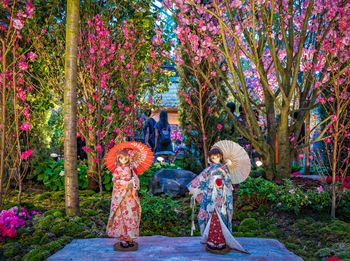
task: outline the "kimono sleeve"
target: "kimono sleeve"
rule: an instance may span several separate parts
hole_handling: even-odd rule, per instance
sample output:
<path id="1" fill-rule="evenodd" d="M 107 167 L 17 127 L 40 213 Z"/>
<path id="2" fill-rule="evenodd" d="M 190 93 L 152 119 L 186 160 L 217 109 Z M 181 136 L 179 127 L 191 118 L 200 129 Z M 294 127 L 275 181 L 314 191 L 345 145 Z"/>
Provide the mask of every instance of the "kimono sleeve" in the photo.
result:
<path id="1" fill-rule="evenodd" d="M 223 176 L 224 182 L 227 188 L 231 189 L 232 187 L 232 182 L 230 174 L 226 166 L 223 166 L 222 169 L 225 173 L 224 178 Z"/>
<path id="2" fill-rule="evenodd" d="M 201 204 L 203 193 L 207 188 L 207 180 L 209 167 L 203 171 L 194 179 L 187 185 L 187 187 L 190 192 L 199 204 L 200 202 Z"/>

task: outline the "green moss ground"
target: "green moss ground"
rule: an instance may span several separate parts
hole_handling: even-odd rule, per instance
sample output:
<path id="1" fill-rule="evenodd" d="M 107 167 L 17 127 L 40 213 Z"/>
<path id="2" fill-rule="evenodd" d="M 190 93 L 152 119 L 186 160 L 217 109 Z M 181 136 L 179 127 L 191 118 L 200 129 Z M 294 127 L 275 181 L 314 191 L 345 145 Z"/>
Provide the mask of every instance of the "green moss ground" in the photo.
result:
<path id="1" fill-rule="evenodd" d="M 44 211 L 44 215 L 39 215 L 27 222 L 25 226 L 19 229 L 17 238 L 4 240 L 0 245 L 0 260 L 43 260 L 63 247 L 73 239 L 100 237 L 107 237 L 105 229 L 109 214 L 110 202 L 110 193 L 105 193 L 105 199 L 101 199 L 98 193 L 86 190 L 80 192 L 81 217 L 66 217 L 64 213 L 64 191 L 37 193 L 23 193 L 23 204 L 30 210 L 39 210 Z M 234 237 L 257 237 L 278 239 L 289 249 L 306 260 L 320 260 L 327 257 L 336 256 L 345 261 L 350 261 L 350 224 L 339 220 L 331 221 L 328 214 L 318 213 L 305 213 L 299 216 L 283 213 L 275 213 L 266 206 L 262 205 L 257 209 L 247 206 L 236 204 L 234 212 L 233 225 Z M 189 206 L 190 200 L 189 196 L 182 198 L 173 198 L 165 196 L 156 197 L 145 194 L 140 196 L 143 210 L 140 231 L 141 236 L 155 235 L 176 236 L 190 236 L 191 210 Z M 11 195 L 6 208 L 15 205 L 17 195 L 15 190 Z M 198 228 L 194 235 L 199 235 Z"/>

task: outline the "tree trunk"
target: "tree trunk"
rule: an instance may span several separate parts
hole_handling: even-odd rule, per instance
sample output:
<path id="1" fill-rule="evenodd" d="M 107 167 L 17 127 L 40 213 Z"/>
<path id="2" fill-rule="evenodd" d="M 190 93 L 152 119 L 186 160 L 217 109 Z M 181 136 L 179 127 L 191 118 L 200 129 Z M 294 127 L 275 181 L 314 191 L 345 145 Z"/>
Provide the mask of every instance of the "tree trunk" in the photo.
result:
<path id="1" fill-rule="evenodd" d="M 203 115 L 201 114 L 200 120 L 201 124 L 201 128 L 203 139 L 203 146 L 204 160 L 205 166 L 207 169 L 208 165 L 208 151 L 207 144 L 204 138 L 204 136 L 206 136 L 203 120 Z"/>
<path id="2" fill-rule="evenodd" d="M 264 168 L 266 176 L 266 177 L 268 180 L 272 180 L 274 179 L 276 175 L 275 160 L 275 152 L 273 148 L 272 147 L 268 148 L 268 145 L 265 145 L 264 148 L 264 152 L 262 153 L 262 157 L 264 164 Z"/>
<path id="3" fill-rule="evenodd" d="M 206 137 L 206 135 L 204 123 L 204 117 L 203 112 L 204 114 L 202 99 L 202 93 L 200 90 L 199 103 L 199 113 L 201 129 L 202 135 L 204 159 L 205 167 L 206 169 L 208 166 L 208 152 L 207 143 L 204 137 Z"/>
<path id="4" fill-rule="evenodd" d="M 88 185 L 87 189 L 97 191 L 95 192 L 99 191 L 99 180 L 98 167 L 96 162 L 93 160 L 97 158 L 97 157 L 96 153 L 93 151 L 91 151 L 87 153 L 88 162 L 88 166 L 87 175 Z M 96 136 L 93 134 L 95 133 L 90 132 L 90 134 L 89 138 L 86 139 L 86 144 L 87 146 L 91 144 L 96 144 Z"/>
<path id="5" fill-rule="evenodd" d="M 22 180 L 19 174 L 19 170 L 17 170 L 18 180 L 18 204 L 21 204 L 21 199 L 23 188 L 22 184 Z"/>
<path id="6" fill-rule="evenodd" d="M 65 185 L 65 207 L 67 216 L 74 216 L 79 214 L 79 194 L 78 185 L 77 162 L 76 113 L 76 104 L 77 106 L 76 97 L 77 75 L 77 51 L 79 27 L 79 0 L 67 0 L 67 15 L 66 38 L 65 67 L 65 78 L 64 101 L 64 155 Z"/>
<path id="7" fill-rule="evenodd" d="M 307 175 L 311 174 L 310 173 L 310 146 L 308 146 L 304 149 L 305 151 L 304 169 L 304 174 Z M 305 144 L 307 144 L 310 142 L 310 138 L 309 131 L 308 131 L 310 128 L 310 115 L 309 111 L 307 117 L 306 115 L 305 124 Z"/>
<path id="8" fill-rule="evenodd" d="M 274 179 L 276 174 L 276 165 L 278 161 L 278 152 L 276 144 L 276 127 L 277 123 L 276 122 L 274 105 L 271 99 L 267 94 L 266 97 L 266 115 L 267 127 L 266 125 L 267 131 L 267 144 L 264 145 L 265 152 L 262 155 L 264 167 L 266 175 L 266 177 L 270 180 Z"/>
<path id="9" fill-rule="evenodd" d="M 98 165 L 98 181 L 100 193 L 101 199 L 103 199 L 104 198 L 103 189 L 102 173 L 101 162 Z"/>
<path id="10" fill-rule="evenodd" d="M 278 167 L 276 175 L 276 179 L 279 180 L 290 177 L 292 164 L 291 149 L 289 139 L 290 136 L 288 124 L 288 112 L 286 111 L 282 111 L 281 113 L 277 132 L 278 140 L 277 145 L 278 143 Z"/>
<path id="11" fill-rule="evenodd" d="M 332 169 L 332 197 L 331 214 L 331 218 L 335 219 L 336 205 L 336 200 L 337 196 L 336 189 L 336 173 L 337 163 L 337 159 L 338 135 L 339 125 L 338 127 L 338 122 L 337 122 L 334 127 L 334 134 L 335 132 L 334 139 L 333 151 L 331 167 Z"/>
<path id="12" fill-rule="evenodd" d="M 88 185 L 87 189 L 93 190 L 97 192 L 99 189 L 99 177 L 97 169 L 97 163 L 93 160 L 96 158 L 94 153 L 92 154 L 91 152 L 87 154 L 88 160 L 88 166 L 87 175 Z"/>

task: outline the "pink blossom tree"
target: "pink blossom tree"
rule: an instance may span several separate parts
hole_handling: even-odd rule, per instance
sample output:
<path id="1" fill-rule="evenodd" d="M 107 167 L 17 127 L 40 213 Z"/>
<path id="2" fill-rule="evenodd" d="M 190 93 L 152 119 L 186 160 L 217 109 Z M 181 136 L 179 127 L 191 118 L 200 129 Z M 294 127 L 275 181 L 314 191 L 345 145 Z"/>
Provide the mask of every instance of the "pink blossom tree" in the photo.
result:
<path id="1" fill-rule="evenodd" d="M 342 41 L 337 42 L 323 47 L 324 52 L 328 52 L 331 50 L 333 59 L 326 59 L 329 65 L 330 79 L 328 87 L 322 92 L 318 98 L 319 102 L 327 113 L 329 119 L 326 123 L 327 136 L 323 137 L 327 159 L 324 159 L 330 164 L 332 185 L 331 184 L 332 195 L 331 200 L 332 204 L 331 211 L 331 217 L 335 219 L 336 209 L 346 188 L 346 177 L 349 172 L 350 147 L 349 149 L 350 139 L 349 129 L 350 127 L 350 115 L 349 111 L 350 99 L 350 65 L 340 67 L 336 58 L 341 56 L 346 43 Z M 313 153 L 309 158 L 319 165 L 319 169 L 322 175 L 328 175 L 327 167 L 323 159 L 318 157 L 319 151 Z M 342 37 L 342 32 L 339 32 L 337 37 Z M 349 17 L 342 17 L 348 21 Z"/>
<path id="2" fill-rule="evenodd" d="M 182 83 L 179 89 L 178 93 L 181 101 L 188 104 L 188 106 L 182 106 L 187 112 L 182 111 L 182 117 L 186 117 L 185 122 L 189 122 L 190 115 L 193 121 L 191 123 L 193 128 L 199 131 L 200 134 L 198 138 L 198 142 L 203 151 L 203 161 L 207 168 L 208 162 L 208 147 L 212 145 L 215 140 L 214 133 L 217 134 L 218 129 L 221 129 L 221 125 L 213 126 L 213 118 L 218 118 L 217 114 L 213 117 L 213 115 L 217 108 L 217 104 L 215 90 L 212 90 L 209 86 L 209 82 L 214 86 L 221 84 L 220 78 L 216 76 L 215 71 L 214 73 L 210 62 L 204 60 L 201 64 L 197 64 L 193 59 L 189 59 L 186 66 L 179 66 L 179 72 Z M 192 52 L 191 47 L 187 47 L 190 51 L 187 55 L 191 57 Z M 205 74 L 205 78 L 199 73 L 199 69 Z M 203 67 L 200 69 L 196 68 L 198 67 Z M 187 67 L 191 68 L 189 71 Z"/>
<path id="3" fill-rule="evenodd" d="M 38 38 L 34 38 L 34 42 L 32 40 L 34 33 L 30 27 L 30 22 L 34 12 L 34 7 L 30 0 L 26 1 L 8 1 L 4 0 L 0 2 L 0 13 L 2 14 L 0 18 L 0 69 L 1 107 L 0 128 L 1 135 L 0 148 L 0 207 L 2 207 L 4 188 L 5 174 L 7 170 L 10 175 L 9 180 L 12 178 L 16 179 L 19 191 L 18 198 L 19 204 L 21 200 L 22 186 L 22 182 L 28 167 L 29 159 L 33 152 L 29 145 L 29 132 L 31 128 L 31 109 L 30 105 L 31 101 L 30 94 L 33 89 L 30 78 L 27 74 L 31 64 L 38 56 L 32 52 L 33 44 Z"/>
<path id="4" fill-rule="evenodd" d="M 216 73 L 224 77 L 223 72 L 229 72 L 224 85 L 242 106 L 247 119 L 247 129 L 226 109 L 239 132 L 250 141 L 252 145 L 263 157 L 266 174 L 269 179 L 289 178 L 294 151 L 289 140 L 292 134 L 297 140 L 302 124 L 310 111 L 318 105 L 317 99 L 330 80 L 329 59 L 334 60 L 331 47 L 327 53 L 322 47 L 342 42 L 349 43 L 349 28 L 347 18 L 350 12 L 348 2 L 339 0 L 331 1 L 316 0 L 288 1 L 251 1 L 229 0 L 195 1 L 190 0 L 172 1 L 164 1 L 164 5 L 175 12 L 178 20 L 177 35 L 180 43 L 178 48 L 184 48 L 187 53 L 186 43 L 192 41 L 195 34 L 197 44 L 194 58 L 199 65 L 205 58 L 211 60 Z M 261 131 L 253 110 L 260 107 L 267 125 L 267 142 Z M 345 44 L 340 51 L 340 55 L 336 60 L 339 69 L 349 62 L 348 44 Z M 291 124 L 290 116 L 296 112 L 300 112 L 297 120 Z M 217 98 L 224 107 L 225 98 L 218 91 Z M 177 64 L 183 64 L 183 58 L 179 54 L 176 58 Z M 204 79 L 206 73 L 200 72 Z M 325 131 L 316 140 L 320 140 Z M 343 32 L 340 37 L 337 32 Z M 278 146 L 278 153 L 274 152 Z"/>
<path id="5" fill-rule="evenodd" d="M 95 16 L 92 20 L 88 20 L 86 25 L 82 27 L 79 44 L 78 63 L 78 81 L 80 87 L 78 91 L 78 136 L 86 141 L 85 150 L 88 156 L 88 188 L 93 189 L 99 187 L 102 196 L 102 182 L 101 177 L 104 166 L 103 155 L 117 142 L 121 142 L 127 137 L 134 139 L 134 132 L 142 127 L 141 116 L 145 109 L 152 105 L 152 99 L 147 100 L 147 95 L 152 95 L 156 88 L 165 83 L 169 78 L 160 67 L 164 59 L 160 54 L 164 46 L 160 42 L 155 45 L 151 44 L 152 37 L 139 22 L 134 24 L 125 20 L 117 29 L 106 28 L 100 16 Z"/>

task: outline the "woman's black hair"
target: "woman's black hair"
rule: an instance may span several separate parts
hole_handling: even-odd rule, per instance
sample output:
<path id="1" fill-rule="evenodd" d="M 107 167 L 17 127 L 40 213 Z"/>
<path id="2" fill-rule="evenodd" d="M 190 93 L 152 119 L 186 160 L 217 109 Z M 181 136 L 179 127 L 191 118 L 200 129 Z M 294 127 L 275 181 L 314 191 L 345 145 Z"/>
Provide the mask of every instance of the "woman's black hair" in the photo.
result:
<path id="1" fill-rule="evenodd" d="M 160 117 L 158 118 L 160 118 L 159 122 L 161 126 L 161 127 L 166 128 L 164 127 L 168 126 L 168 117 L 167 112 L 166 110 L 162 110 L 160 113 Z"/>
<path id="2" fill-rule="evenodd" d="M 236 108 L 236 107 L 235 103 L 231 102 L 229 102 L 226 104 L 226 108 L 227 107 L 231 110 L 232 114 L 235 114 Z"/>
<path id="3" fill-rule="evenodd" d="M 145 111 L 145 115 L 148 117 L 150 117 L 150 116 L 152 112 L 150 109 L 148 109 Z"/>

